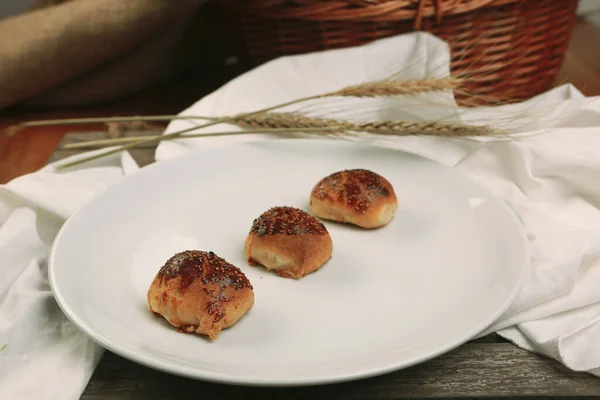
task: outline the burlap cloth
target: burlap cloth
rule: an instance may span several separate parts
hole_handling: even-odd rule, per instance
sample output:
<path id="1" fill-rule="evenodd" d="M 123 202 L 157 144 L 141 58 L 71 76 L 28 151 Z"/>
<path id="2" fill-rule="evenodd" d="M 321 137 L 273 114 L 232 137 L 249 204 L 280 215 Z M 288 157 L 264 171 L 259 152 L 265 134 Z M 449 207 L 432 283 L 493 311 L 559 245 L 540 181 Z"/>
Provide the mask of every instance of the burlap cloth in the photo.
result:
<path id="1" fill-rule="evenodd" d="M 204 32 L 204 36 L 185 41 L 185 34 L 193 20 L 205 6 L 206 0 L 39 0 L 26 12 L 0 21 L 0 109 L 17 104 L 51 105 L 56 106 L 85 104 L 111 99 L 133 92 L 173 73 L 184 66 L 202 58 L 197 43 L 209 42 L 219 35 Z M 181 48 L 185 42 L 190 48 Z M 193 34 L 202 35 L 197 29 Z"/>

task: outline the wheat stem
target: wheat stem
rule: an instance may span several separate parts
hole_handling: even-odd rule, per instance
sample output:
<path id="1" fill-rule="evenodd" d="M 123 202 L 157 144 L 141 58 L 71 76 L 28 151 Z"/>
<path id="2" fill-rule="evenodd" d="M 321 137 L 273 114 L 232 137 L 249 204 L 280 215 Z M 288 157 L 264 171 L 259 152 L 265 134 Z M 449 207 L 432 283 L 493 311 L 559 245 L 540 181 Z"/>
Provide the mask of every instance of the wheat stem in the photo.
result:
<path id="1" fill-rule="evenodd" d="M 176 137 L 192 130 L 205 128 L 224 122 L 230 122 L 259 114 L 269 113 L 271 111 L 304 102 L 314 100 L 335 96 L 369 97 L 380 96 L 391 96 L 399 94 L 406 94 L 406 91 L 402 92 L 400 88 L 405 82 L 388 81 L 389 90 L 382 90 L 383 82 L 369 82 L 358 85 L 350 86 L 337 91 L 300 98 L 255 111 L 236 115 L 228 117 L 217 118 L 205 124 L 190 128 L 174 132 L 158 137 L 152 137 L 138 140 L 108 151 L 86 158 L 73 162 L 57 166 L 60 169 L 100 158 L 135 147 L 142 144 L 150 144 L 167 138 Z M 424 90 L 438 90 L 429 86 L 422 89 Z M 412 86 L 414 91 L 421 87 L 417 84 Z M 361 93 L 360 87 L 364 88 Z"/>
<path id="2" fill-rule="evenodd" d="M 302 98 L 260 111 L 265 112 L 306 101 L 311 100 L 330 97 L 385 97 L 423 93 L 437 91 L 454 90 L 462 83 L 461 79 L 450 77 L 435 79 L 403 80 L 386 80 L 370 82 L 350 86 L 331 92 Z M 199 119 L 217 121 L 221 118 L 205 116 L 161 115 L 154 116 L 138 116 L 104 117 L 76 118 L 41 120 L 25 121 L 9 127 L 4 132 L 10 137 L 27 128 L 44 126 L 88 124 L 94 123 L 145 122 L 158 122 L 174 120 Z"/>
<path id="3" fill-rule="evenodd" d="M 239 131 L 233 131 L 211 132 L 185 135 L 180 138 L 213 137 L 247 134 L 264 133 L 268 134 L 275 133 L 287 133 L 308 132 L 313 132 L 317 133 L 324 132 L 330 132 L 334 131 L 338 128 L 333 126 L 332 127 L 314 128 L 268 128 Z M 105 139 L 66 144 L 62 149 L 74 149 L 101 146 L 109 146 L 126 143 L 136 142 L 145 137 L 151 137 L 162 141 L 163 135 L 152 136 L 116 138 L 114 139 Z M 175 138 L 166 138 L 170 140 Z"/>
<path id="4" fill-rule="evenodd" d="M 197 128 L 213 125 L 216 123 L 224 122 L 229 118 L 234 117 L 222 117 L 194 116 L 172 115 L 158 115 L 156 116 L 129 116 L 125 117 L 83 118 L 61 119 L 25 121 L 9 127 L 4 130 L 6 136 L 12 136 L 27 128 L 32 127 L 60 125 L 71 125 L 97 123 L 124 122 L 139 122 L 162 121 L 196 119 L 203 119 L 213 121 L 210 123 Z M 305 97 L 298 99 L 251 113 L 250 114 L 266 112 L 305 101 L 307 101 L 329 96 L 328 94 Z"/>
<path id="5" fill-rule="evenodd" d="M 252 133 L 312 132 L 349 133 L 363 132 L 386 136 L 412 136 L 417 135 L 456 138 L 454 137 L 467 138 L 477 136 L 499 136 L 503 133 L 486 126 L 475 126 L 460 124 L 444 124 L 436 122 L 384 121 L 361 123 L 355 123 L 327 119 L 311 118 L 288 113 L 275 114 L 271 113 L 253 118 L 251 113 L 230 121 L 240 125 L 253 126 L 253 130 L 201 133 L 189 135 L 185 137 L 205 137 L 214 136 L 237 135 Z M 131 148 L 143 143 L 157 142 L 174 139 L 185 133 L 198 128 L 195 127 L 165 135 L 131 138 L 122 138 L 128 140 L 127 144 L 112 150 L 82 159 L 59 165 L 57 169 L 65 168 L 85 162 L 90 161 Z M 119 139 L 112 139 L 111 142 Z M 78 147 L 84 145 L 80 143 Z"/>
<path id="6" fill-rule="evenodd" d="M 185 138 L 220 136 L 240 134 L 263 133 L 279 133 L 303 131 L 308 132 L 321 132 L 325 131 L 341 133 L 348 132 L 363 132 L 380 135 L 407 136 L 412 135 L 466 137 L 473 136 L 499 136 L 503 133 L 486 126 L 478 126 L 455 123 L 451 124 L 432 121 L 421 122 L 394 120 L 357 123 L 323 118 L 313 118 L 294 113 L 267 113 L 242 117 L 231 122 L 243 128 L 252 128 L 242 131 L 211 132 L 185 135 Z M 161 140 L 165 138 L 170 139 L 169 135 L 140 136 L 110 139 L 105 139 L 66 144 L 63 149 L 74 149 L 95 146 L 107 146 L 136 143 L 146 139 Z"/>
<path id="7" fill-rule="evenodd" d="M 257 114 L 264 113 L 303 102 L 322 98 L 325 95 L 315 95 L 289 101 L 284 103 L 254 111 L 248 113 L 240 114 L 230 117 L 219 118 L 203 125 L 199 125 L 191 128 L 184 129 L 159 136 L 145 139 L 141 139 L 135 142 L 124 145 L 118 148 L 75 161 L 57 166 L 56 169 L 62 169 L 86 162 L 91 161 L 130 149 L 140 144 L 148 144 L 163 140 L 166 138 L 176 137 L 188 132 L 198 129 L 207 128 L 221 123 L 234 121 L 235 119 L 247 117 Z"/>
<path id="8" fill-rule="evenodd" d="M 399 136 L 422 135 L 426 136 L 449 137 L 497 136 L 501 133 L 485 126 L 473 126 L 461 124 L 445 124 L 434 122 L 390 121 L 383 121 L 359 123 L 320 118 L 312 118 L 292 113 L 267 113 L 259 115 L 246 117 L 232 122 L 242 127 L 249 127 L 253 129 L 238 131 L 210 132 L 185 135 L 184 138 L 224 136 L 259 133 L 320 132 L 341 133 L 364 132 L 378 135 Z M 152 138 L 159 141 L 173 139 L 173 137 L 157 135 L 159 136 L 144 136 L 88 141 L 64 145 L 63 149 L 74 149 L 95 146 L 110 146 L 118 144 L 124 144 L 136 143 L 145 138 Z"/>
<path id="9" fill-rule="evenodd" d="M 141 144 L 148 144 L 160 141 L 166 138 L 171 138 L 176 137 L 193 130 L 204 128 L 216 125 L 223 122 L 229 122 L 236 119 L 250 116 L 261 113 L 266 113 L 274 110 L 305 101 L 321 98 L 322 95 L 317 95 L 298 99 L 263 109 L 231 117 L 221 118 L 217 119 L 205 124 L 193 127 L 163 135 L 139 140 L 99 154 L 61 165 L 57 165 L 57 169 L 62 169 L 82 163 L 91 161 L 129 149 Z"/>
<path id="10" fill-rule="evenodd" d="M 25 121 L 9 127 L 5 129 L 5 133 L 9 136 L 12 136 L 27 128 L 45 126 L 68 125 L 104 123 L 145 122 L 162 122 L 172 120 L 201 119 L 212 120 L 216 119 L 214 117 L 200 116 L 163 115 L 156 115 L 154 116 L 134 116 L 112 117 L 99 117 L 77 118 L 42 120 Z"/>

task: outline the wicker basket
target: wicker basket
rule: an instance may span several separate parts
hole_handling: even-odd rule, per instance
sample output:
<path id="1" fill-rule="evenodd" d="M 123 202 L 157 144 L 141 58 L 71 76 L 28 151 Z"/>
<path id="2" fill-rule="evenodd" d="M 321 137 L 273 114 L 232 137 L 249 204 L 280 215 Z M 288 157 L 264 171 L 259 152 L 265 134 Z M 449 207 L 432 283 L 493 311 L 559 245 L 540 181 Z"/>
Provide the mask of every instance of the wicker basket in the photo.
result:
<path id="1" fill-rule="evenodd" d="M 577 0 L 217 0 L 231 26 L 236 26 L 240 57 L 249 68 L 280 56 L 358 45 L 380 38 L 422 29 L 436 35 L 449 43 L 452 51 L 452 71 L 455 75 L 468 69 L 470 73 L 468 91 L 477 94 L 478 99 L 493 97 L 511 101 L 522 101 L 551 88 L 562 63 L 576 18 Z"/>

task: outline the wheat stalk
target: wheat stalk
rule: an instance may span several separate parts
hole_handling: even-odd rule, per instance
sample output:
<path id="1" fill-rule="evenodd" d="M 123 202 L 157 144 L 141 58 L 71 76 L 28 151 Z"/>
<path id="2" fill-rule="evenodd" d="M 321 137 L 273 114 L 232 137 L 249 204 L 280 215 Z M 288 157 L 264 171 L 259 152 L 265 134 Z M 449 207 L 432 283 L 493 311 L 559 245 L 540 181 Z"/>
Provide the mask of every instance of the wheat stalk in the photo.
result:
<path id="1" fill-rule="evenodd" d="M 486 126 L 476 126 L 461 124 L 448 124 L 428 121 L 424 122 L 393 120 L 358 123 L 322 118 L 314 118 L 294 113 L 265 113 L 236 119 L 231 122 L 239 126 L 252 129 L 240 131 L 233 131 L 211 132 L 186 135 L 183 138 L 222 136 L 261 133 L 292 133 L 296 132 L 331 133 L 346 135 L 361 132 L 385 136 L 412 136 L 416 135 L 442 137 L 458 137 L 499 136 L 503 133 Z M 141 138 L 146 138 L 150 136 L 98 140 L 69 144 L 63 148 L 68 149 L 82 148 L 93 146 L 110 146 L 118 144 L 129 144 L 139 142 Z M 173 139 L 167 135 L 151 136 L 158 141 Z"/>
<path id="2" fill-rule="evenodd" d="M 306 101 L 334 97 L 352 97 L 361 98 L 386 97 L 416 94 L 447 90 L 453 90 L 458 88 L 463 80 L 451 77 L 437 79 L 401 80 L 386 80 L 370 82 L 349 86 L 335 91 L 302 98 L 271 107 L 265 110 L 271 111 L 276 109 Z M 25 121 L 9 127 L 4 130 L 5 135 L 12 136 L 26 128 L 57 125 L 69 125 L 116 122 L 155 122 L 175 120 L 204 119 L 213 122 L 229 118 L 223 118 L 204 116 L 162 115 L 154 116 L 137 116 L 77 118 Z"/>
<path id="3" fill-rule="evenodd" d="M 135 136 L 119 138 L 88 141 L 67 144 L 61 148 L 66 149 L 76 149 L 101 146 L 111 146 L 119 144 L 127 144 L 139 141 L 142 138 L 146 138 L 151 137 L 160 141 L 164 140 L 177 139 L 173 137 L 166 137 L 163 135 L 149 135 L 145 136 Z M 237 135 L 261 133 L 271 134 L 276 133 L 280 134 L 285 133 L 298 133 L 300 129 L 294 128 L 265 128 L 261 129 L 257 129 L 238 131 L 231 131 L 209 132 L 194 134 L 183 135 L 182 138 L 211 137 Z M 300 130 L 303 132 L 326 133 L 336 131 L 337 127 L 323 127 L 321 128 L 306 128 Z"/>
<path id="4" fill-rule="evenodd" d="M 202 116 L 165 115 L 156 115 L 152 116 L 137 116 L 103 117 L 74 118 L 64 119 L 35 120 L 22 122 L 8 127 L 3 132 L 8 136 L 12 136 L 27 128 L 45 126 L 68 125 L 94 124 L 99 123 L 117 123 L 140 122 L 161 122 L 173 120 L 186 120 L 195 119 L 214 120 L 214 117 Z"/>
<path id="5" fill-rule="evenodd" d="M 341 96 L 345 89 L 349 89 L 345 96 L 358 97 L 391 96 L 402 94 L 399 90 L 400 86 L 397 81 L 386 81 L 389 86 L 389 90 L 385 91 L 380 90 L 377 95 L 373 88 L 374 82 L 368 82 L 331 92 L 300 98 L 262 109 L 251 112 L 240 114 L 234 116 L 217 118 L 205 124 L 181 130 L 157 137 L 150 137 L 141 139 L 111 150 L 56 167 L 59 169 L 97 159 L 129 149 L 142 144 L 148 144 L 169 138 L 176 137 L 193 130 L 200 129 L 216 125 L 225 122 L 231 122 L 239 119 L 269 112 L 282 108 L 303 102 L 337 96 Z M 413 90 L 419 90 L 430 91 L 433 87 L 416 84 L 412 86 Z M 452 78 L 440 78 L 443 80 L 452 80 Z M 378 84 L 384 85 L 383 81 Z"/>

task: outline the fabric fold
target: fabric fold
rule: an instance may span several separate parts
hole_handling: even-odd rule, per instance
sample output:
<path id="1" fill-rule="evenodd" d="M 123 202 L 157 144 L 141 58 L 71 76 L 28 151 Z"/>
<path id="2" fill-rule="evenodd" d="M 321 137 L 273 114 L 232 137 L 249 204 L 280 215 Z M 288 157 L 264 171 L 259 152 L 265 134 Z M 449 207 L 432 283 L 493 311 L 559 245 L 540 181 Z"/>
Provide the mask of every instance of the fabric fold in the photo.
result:
<path id="1" fill-rule="evenodd" d="M 478 336 L 496 332 L 528 350 L 551 357 L 568 366 L 594 373 L 600 366 L 600 352 L 581 353 L 585 342 L 600 342 L 593 316 L 585 312 L 600 302 L 598 271 L 600 267 L 600 198 L 595 180 L 600 174 L 600 164 L 596 149 L 600 148 L 600 98 L 586 98 L 571 85 L 563 85 L 522 103 L 471 109 L 458 109 L 452 98 L 441 101 L 439 96 L 425 94 L 397 98 L 385 102 L 378 116 L 414 120 L 444 118 L 454 114 L 455 120 L 475 124 L 488 124 L 498 129 L 519 133 L 518 140 L 501 140 L 485 138 L 470 140 L 429 137 L 376 137 L 358 138 L 371 144 L 408 151 L 426 157 L 462 171 L 506 202 L 516 214 L 526 229 L 531 249 L 531 275 L 517 298 L 505 313 Z M 312 93 L 339 89 L 347 84 L 389 77 L 389 70 L 363 68 L 365 58 L 373 65 L 384 65 L 411 72 L 397 75 L 402 79 L 422 79 L 443 76 L 449 67 L 448 49 L 445 43 L 425 32 L 375 42 L 347 50 L 288 57 L 270 62 L 238 78 L 184 110 L 180 115 L 210 115 L 219 116 L 258 109 Z M 161 161 L 196 150 L 235 143 L 277 139 L 268 135 L 239 135 L 234 137 L 200 138 L 161 142 L 156 151 L 156 159 Z M 423 56 L 404 59 L 397 52 L 397 48 L 412 49 L 417 42 Z M 166 134 L 201 123 L 189 121 L 173 121 L 166 130 Z M 359 68 L 350 68 L 343 73 L 337 66 L 346 59 L 354 59 Z M 335 114 L 337 118 L 353 118 L 354 108 L 345 113 L 343 109 Z M 315 64 L 319 69 L 318 77 L 310 80 L 304 78 L 313 74 Z M 232 129 L 224 124 L 220 129 Z M 262 87 L 260 91 L 248 89 Z"/>
<path id="2" fill-rule="evenodd" d="M 47 260 L 53 242 L 62 225 L 71 215 L 104 190 L 137 170 L 130 156 L 121 155 L 103 160 L 106 166 L 56 173 L 51 165 L 42 170 L 16 179 L 0 187 L 0 296 L 0 348 L 6 346 L 0 354 L 0 399 L 37 399 L 46 400 L 79 398 L 99 361 L 104 350 L 84 334 L 66 318 L 55 301 L 48 281 Z"/>

